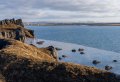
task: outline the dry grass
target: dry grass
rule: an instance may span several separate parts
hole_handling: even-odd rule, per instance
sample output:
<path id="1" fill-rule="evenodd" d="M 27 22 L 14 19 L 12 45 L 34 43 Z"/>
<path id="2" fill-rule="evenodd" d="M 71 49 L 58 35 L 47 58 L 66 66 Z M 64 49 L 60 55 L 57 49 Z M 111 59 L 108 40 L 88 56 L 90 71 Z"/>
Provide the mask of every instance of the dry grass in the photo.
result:
<path id="1" fill-rule="evenodd" d="M 77 64 L 70 63 L 58 62 L 53 58 L 50 56 L 49 55 L 49 51 L 48 51 L 45 49 L 40 49 L 34 46 L 29 45 L 21 42 L 20 41 L 5 39 L 7 40 L 0 39 L 0 41 L 7 42 L 7 46 L 6 44 L 0 51 L 0 70 L 4 76 L 6 80 L 6 82 L 43 82 L 119 82 L 119 80 L 115 78 L 115 75 L 109 72 L 102 70 L 97 69 L 97 68 L 85 66 Z"/>
<path id="2" fill-rule="evenodd" d="M 44 49 L 40 50 L 39 48 L 26 44 L 16 40 L 7 40 L 9 43 L 10 44 L 12 45 L 7 45 L 7 47 L 1 50 L 0 49 L 0 53 L 6 54 L 10 55 L 9 54 L 17 55 L 19 57 L 23 57 L 33 60 L 49 60 L 53 61 L 55 59 L 51 57 L 47 54 L 42 51 Z M 48 52 L 47 49 L 46 51 Z"/>

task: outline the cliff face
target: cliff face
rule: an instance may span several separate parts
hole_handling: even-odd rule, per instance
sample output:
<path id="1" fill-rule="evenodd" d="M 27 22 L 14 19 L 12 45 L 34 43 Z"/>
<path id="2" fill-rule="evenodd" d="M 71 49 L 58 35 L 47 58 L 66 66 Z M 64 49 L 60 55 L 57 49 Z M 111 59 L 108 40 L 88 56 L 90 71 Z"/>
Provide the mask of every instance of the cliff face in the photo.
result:
<path id="1" fill-rule="evenodd" d="M 0 22 L 0 38 L 10 38 L 18 40 L 24 42 L 25 38 L 28 38 L 26 37 L 30 38 L 34 38 L 34 35 L 33 30 L 31 30 L 24 28 L 24 27 L 23 23 L 21 19 L 15 20 L 16 19 L 12 19 L 8 20 L 10 19 L 6 19 L 1 21 Z"/>
<path id="2" fill-rule="evenodd" d="M 109 72 L 97 69 L 98 68 L 84 66 L 76 64 L 70 63 L 59 62 L 54 59 L 54 57 L 49 54 L 49 49 L 45 51 L 45 50 L 37 48 L 37 47 L 20 42 L 21 41 L 6 39 L 0 39 L 0 69 L 2 76 L 3 80 L 4 80 L 7 82 L 119 82 L 119 81 L 115 76 L 115 75 Z"/>

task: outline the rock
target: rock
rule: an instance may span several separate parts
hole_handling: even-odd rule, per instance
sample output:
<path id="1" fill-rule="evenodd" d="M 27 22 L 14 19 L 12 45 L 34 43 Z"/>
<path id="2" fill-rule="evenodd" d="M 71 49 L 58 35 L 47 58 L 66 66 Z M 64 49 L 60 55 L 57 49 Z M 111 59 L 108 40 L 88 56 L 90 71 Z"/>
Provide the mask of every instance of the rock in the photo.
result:
<path id="1" fill-rule="evenodd" d="M 113 62 L 117 62 L 117 60 L 113 60 Z"/>
<path id="2" fill-rule="evenodd" d="M 84 52 L 80 52 L 80 54 L 86 54 Z"/>
<path id="3" fill-rule="evenodd" d="M 93 60 L 93 62 L 92 63 L 96 65 L 97 64 L 101 63 L 101 62 L 97 60 Z"/>
<path id="4" fill-rule="evenodd" d="M 78 51 L 84 51 L 84 49 L 83 48 L 79 48 Z"/>
<path id="5" fill-rule="evenodd" d="M 64 58 L 68 57 L 66 55 L 62 55 L 63 59 Z"/>
<path id="6" fill-rule="evenodd" d="M 46 48 L 51 52 L 51 56 L 53 56 L 53 58 L 57 59 L 58 56 L 57 51 L 53 46 L 50 46 Z"/>
<path id="7" fill-rule="evenodd" d="M 16 20 L 14 19 L 6 19 L 1 21 L 0 22 L 0 38 L 7 38 L 14 39 L 24 42 L 26 37 L 29 38 L 33 38 L 34 36 L 34 31 L 26 29 L 24 27 L 23 23 L 21 19 Z"/>
<path id="8" fill-rule="evenodd" d="M 58 51 L 63 50 L 60 48 L 56 47 L 55 49 Z"/>
<path id="9" fill-rule="evenodd" d="M 61 56 L 60 58 L 59 56 L 59 60 L 62 60 Z"/>
<path id="10" fill-rule="evenodd" d="M 112 66 L 110 66 L 106 65 L 105 68 L 105 70 L 111 70 L 112 68 Z"/>
<path id="11" fill-rule="evenodd" d="M 74 49 L 70 50 L 73 52 L 76 52 L 76 50 Z"/>
<path id="12" fill-rule="evenodd" d="M 41 41 L 37 42 L 37 44 L 41 45 L 45 42 L 44 41 Z"/>

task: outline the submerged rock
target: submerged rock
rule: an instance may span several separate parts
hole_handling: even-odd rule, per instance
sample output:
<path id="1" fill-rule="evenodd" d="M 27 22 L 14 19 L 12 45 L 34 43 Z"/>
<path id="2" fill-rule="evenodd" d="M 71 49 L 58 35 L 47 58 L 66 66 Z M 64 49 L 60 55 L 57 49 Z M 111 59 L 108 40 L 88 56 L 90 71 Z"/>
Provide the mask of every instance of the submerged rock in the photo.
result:
<path id="1" fill-rule="evenodd" d="M 86 54 L 84 52 L 80 52 L 80 54 Z"/>

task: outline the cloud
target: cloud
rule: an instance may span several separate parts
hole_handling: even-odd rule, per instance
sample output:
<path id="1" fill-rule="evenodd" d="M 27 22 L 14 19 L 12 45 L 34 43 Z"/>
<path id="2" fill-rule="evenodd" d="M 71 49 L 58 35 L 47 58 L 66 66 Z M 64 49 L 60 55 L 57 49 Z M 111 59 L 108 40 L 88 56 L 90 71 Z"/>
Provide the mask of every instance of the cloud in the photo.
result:
<path id="1" fill-rule="evenodd" d="M 33 21 L 50 20 L 58 20 L 69 19 L 80 20 L 82 21 L 83 19 L 87 21 L 88 19 L 91 20 L 97 20 L 102 18 L 105 21 L 114 21 L 117 17 L 117 21 L 120 21 L 119 17 L 120 19 L 120 1 L 118 0 L 28 0 L 0 0 L 0 11 L 1 9 L 0 15 L 0 19 L 7 18 L 14 18 L 12 17 L 18 18 L 22 18 L 26 21 Z"/>

